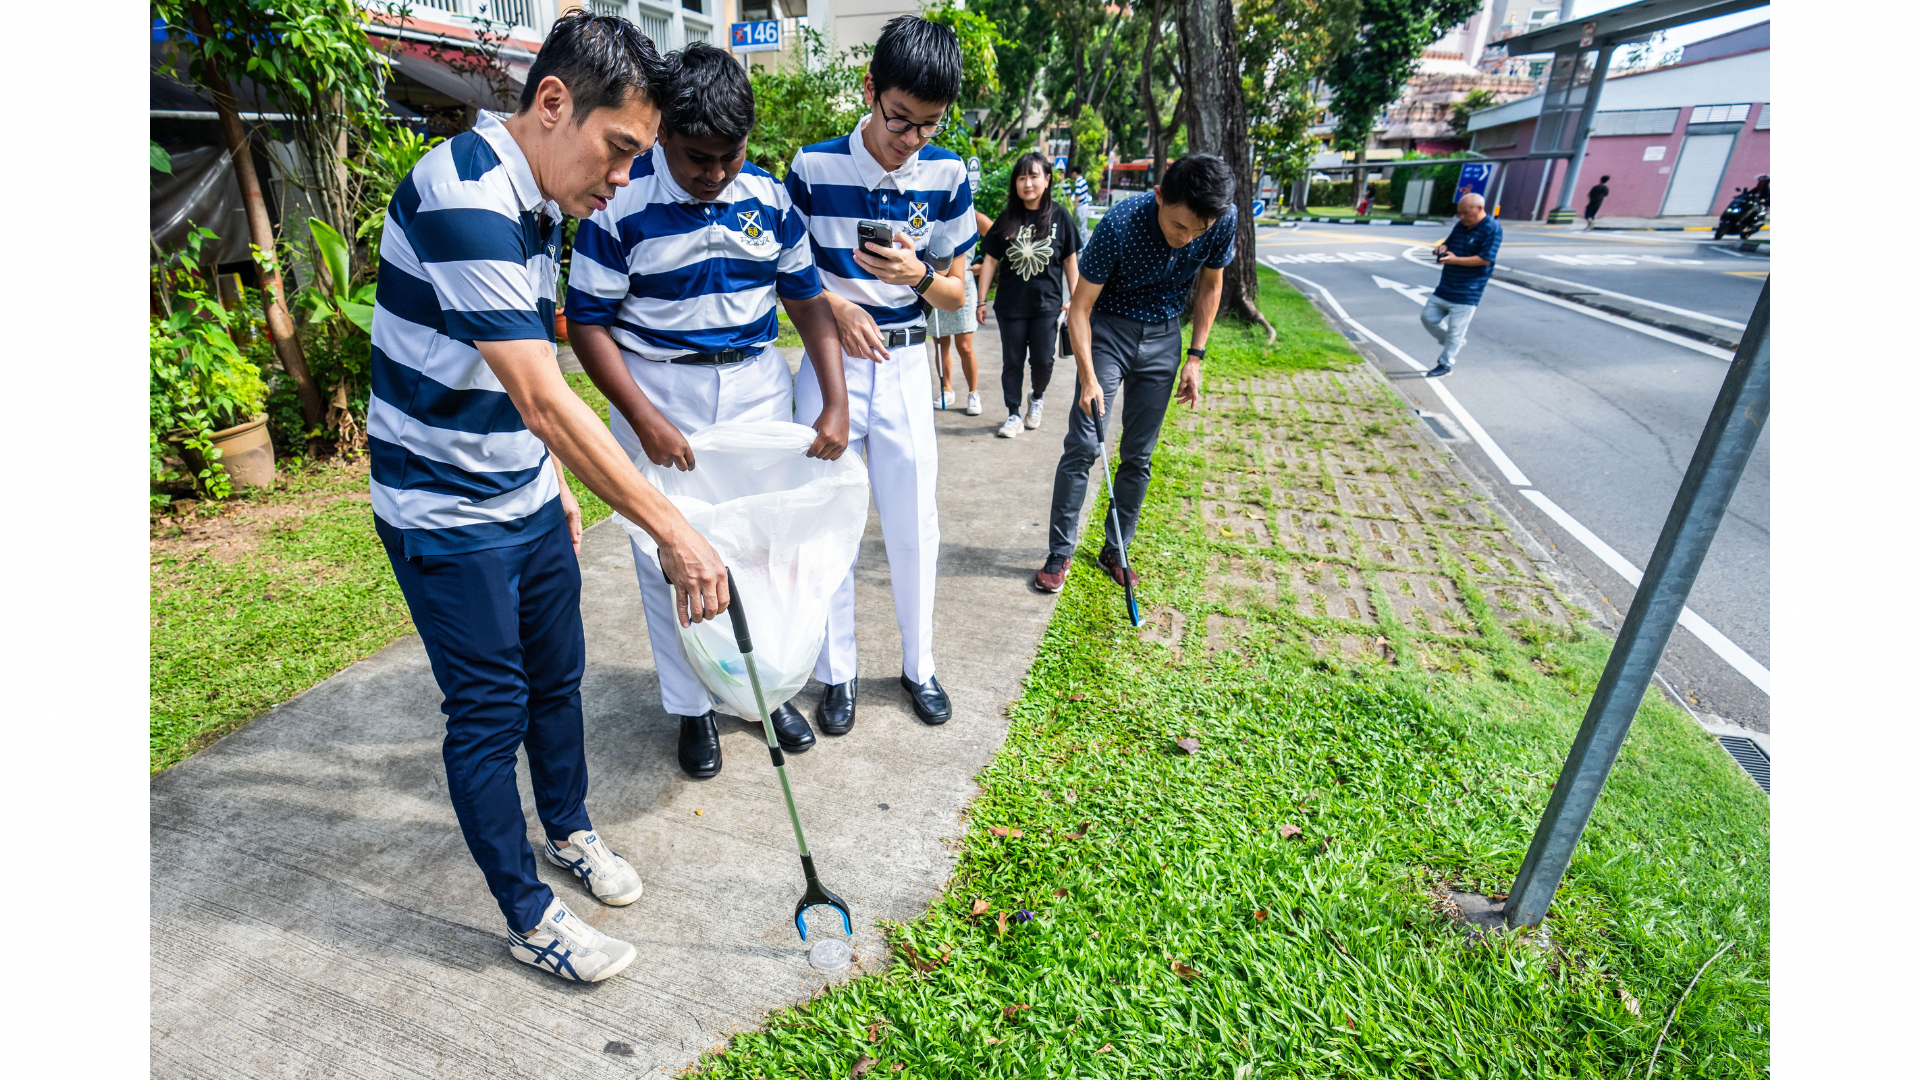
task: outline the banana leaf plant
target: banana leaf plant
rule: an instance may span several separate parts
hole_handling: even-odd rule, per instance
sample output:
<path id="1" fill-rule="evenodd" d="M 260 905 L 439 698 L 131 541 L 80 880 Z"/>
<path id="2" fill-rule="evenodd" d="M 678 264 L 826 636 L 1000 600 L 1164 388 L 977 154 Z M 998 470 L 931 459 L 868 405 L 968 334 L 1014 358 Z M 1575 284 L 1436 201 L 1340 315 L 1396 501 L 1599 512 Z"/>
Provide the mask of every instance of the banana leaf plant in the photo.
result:
<path id="1" fill-rule="evenodd" d="M 336 313 L 344 315 L 351 323 L 370 335 L 375 302 L 376 284 L 367 282 L 356 289 L 350 289 L 350 247 L 336 230 L 319 218 L 310 218 L 309 225 L 316 251 L 325 264 L 332 293 L 323 293 L 317 288 L 308 290 L 304 301 L 313 309 L 314 322 L 324 322 Z"/>

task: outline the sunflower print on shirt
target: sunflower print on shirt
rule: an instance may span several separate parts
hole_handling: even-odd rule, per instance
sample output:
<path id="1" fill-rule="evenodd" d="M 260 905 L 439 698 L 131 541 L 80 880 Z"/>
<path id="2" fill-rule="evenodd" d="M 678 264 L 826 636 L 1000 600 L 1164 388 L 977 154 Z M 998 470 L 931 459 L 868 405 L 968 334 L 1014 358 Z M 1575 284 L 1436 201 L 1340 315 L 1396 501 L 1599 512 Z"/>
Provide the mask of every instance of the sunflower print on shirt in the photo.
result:
<path id="1" fill-rule="evenodd" d="M 1054 251 L 1053 242 L 1054 230 L 1051 222 L 1046 236 L 1037 242 L 1032 239 L 1032 225 L 1022 225 L 1008 248 L 1008 266 L 1023 282 L 1031 280 L 1045 271 L 1053 259 Z"/>

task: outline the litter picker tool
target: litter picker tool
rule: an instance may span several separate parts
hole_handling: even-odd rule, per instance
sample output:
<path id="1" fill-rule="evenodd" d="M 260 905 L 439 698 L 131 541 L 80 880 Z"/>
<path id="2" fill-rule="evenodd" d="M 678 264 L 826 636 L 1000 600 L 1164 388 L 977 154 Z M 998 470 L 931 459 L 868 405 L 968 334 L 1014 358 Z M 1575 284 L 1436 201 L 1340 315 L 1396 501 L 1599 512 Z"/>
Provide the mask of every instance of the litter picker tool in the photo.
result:
<path id="1" fill-rule="evenodd" d="M 779 778 L 799 852 L 807 887 L 795 907 L 794 920 L 802 941 L 807 939 L 806 910 L 816 906 L 828 906 L 841 913 L 847 936 L 852 937 L 850 909 L 844 900 L 821 884 L 807 845 L 785 768 L 785 758 L 774 729 L 761 685 L 746 616 L 741 605 L 739 593 L 732 587 L 732 573 L 728 569 L 730 601 L 728 611 L 737 645 L 744 661 L 775 771 Z"/>
<path id="2" fill-rule="evenodd" d="M 1119 566 L 1131 625 L 1136 628 L 1142 624 L 1130 570 L 1130 565 L 1114 492 L 1112 472 L 1109 461 L 1104 426 L 1104 413 L 1096 411 L 1093 416 L 1109 500 L 1107 523 L 1108 538 L 1114 544 L 1119 556 Z"/>
<path id="3" fill-rule="evenodd" d="M 943 235 L 937 235 L 932 239 L 927 250 L 928 257 L 927 262 L 936 272 L 944 274 L 953 259 L 953 242 Z M 934 388 L 935 400 L 942 411 L 946 410 L 945 392 L 942 387 L 944 380 L 940 365 L 939 352 L 936 341 L 930 339 L 926 344 Z M 931 305 L 922 300 L 930 316 L 933 311 Z"/>

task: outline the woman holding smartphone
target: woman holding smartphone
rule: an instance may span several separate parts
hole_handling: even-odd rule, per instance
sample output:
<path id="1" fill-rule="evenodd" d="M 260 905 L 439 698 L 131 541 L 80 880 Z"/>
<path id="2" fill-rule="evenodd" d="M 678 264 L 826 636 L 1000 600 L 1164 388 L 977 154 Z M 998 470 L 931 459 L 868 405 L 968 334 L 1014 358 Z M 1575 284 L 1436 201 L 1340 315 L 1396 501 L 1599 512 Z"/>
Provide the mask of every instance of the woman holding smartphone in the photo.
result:
<path id="1" fill-rule="evenodd" d="M 984 258 L 978 289 L 980 298 L 988 295 L 1002 264 L 1007 269 L 991 307 L 998 322 L 1003 354 L 1002 389 L 1009 415 L 996 434 L 1007 439 L 1041 426 L 1045 391 L 1050 381 L 1055 358 L 1057 330 L 1065 303 L 1078 282 L 1079 234 L 1067 212 L 1052 199 L 1052 165 L 1043 155 L 1029 152 L 1018 159 L 1012 169 L 1008 204 L 981 241 Z M 1031 367 L 1031 398 L 1022 418 L 1022 385 L 1027 368 Z M 984 321 L 989 306 L 985 301 L 978 303 L 977 318 Z"/>

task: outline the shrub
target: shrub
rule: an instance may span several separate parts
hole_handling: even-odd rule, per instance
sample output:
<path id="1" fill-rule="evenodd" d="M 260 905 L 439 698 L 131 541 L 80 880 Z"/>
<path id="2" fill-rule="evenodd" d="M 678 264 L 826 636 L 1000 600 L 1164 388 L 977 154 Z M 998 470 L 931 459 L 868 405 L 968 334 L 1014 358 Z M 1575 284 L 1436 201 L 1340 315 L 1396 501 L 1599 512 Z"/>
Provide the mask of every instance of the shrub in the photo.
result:
<path id="1" fill-rule="evenodd" d="M 210 438 L 215 431 L 246 422 L 261 413 L 268 391 L 258 366 L 241 354 L 229 332 L 229 314 L 219 302 L 196 288 L 186 287 L 172 294 L 172 313 L 150 324 L 150 475 L 156 488 L 186 478 L 204 497 L 226 498 L 232 487 Z M 167 459 L 173 444 L 199 457 L 204 466 L 184 477 L 174 472 Z M 164 506 L 170 497 L 156 492 L 155 503 Z"/>

